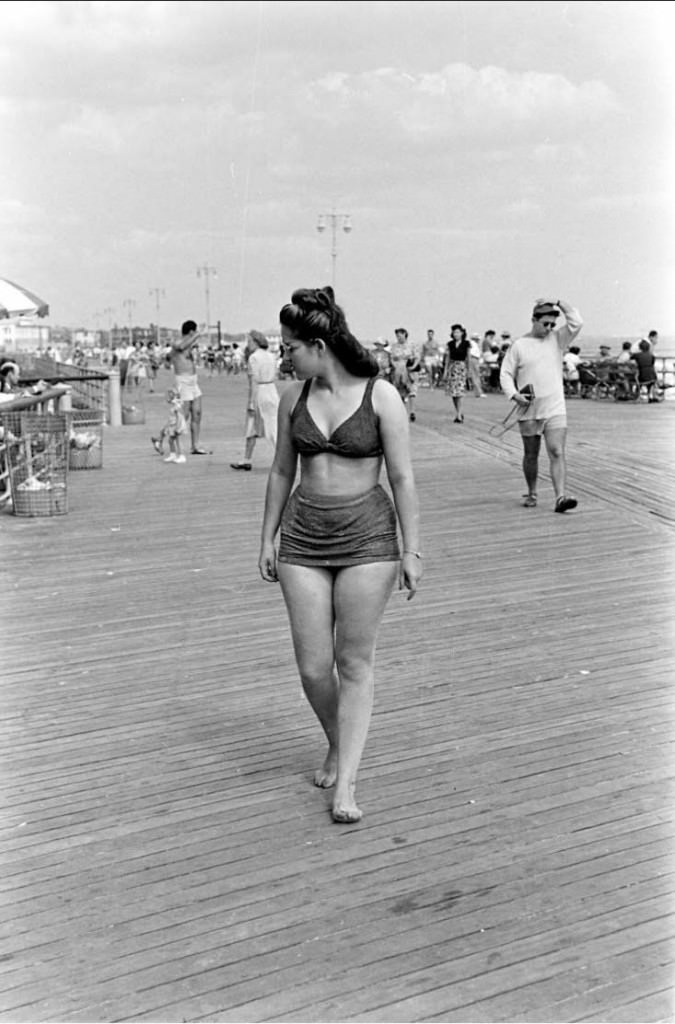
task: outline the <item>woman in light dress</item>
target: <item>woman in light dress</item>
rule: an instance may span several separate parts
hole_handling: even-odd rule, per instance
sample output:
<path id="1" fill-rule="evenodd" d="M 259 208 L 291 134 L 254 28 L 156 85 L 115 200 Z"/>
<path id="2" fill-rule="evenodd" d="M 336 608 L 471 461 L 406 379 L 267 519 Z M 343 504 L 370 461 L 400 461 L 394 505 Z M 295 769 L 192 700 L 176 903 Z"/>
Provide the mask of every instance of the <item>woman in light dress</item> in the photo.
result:
<path id="1" fill-rule="evenodd" d="M 279 397 L 275 382 L 277 378 L 277 358 L 270 350 L 267 338 L 260 332 L 253 330 L 249 332 L 247 347 L 248 357 L 247 365 L 248 383 L 248 393 L 245 438 L 245 447 L 243 460 L 231 464 L 232 469 L 250 471 L 252 467 L 252 455 L 258 438 L 266 437 L 276 449 L 276 438 Z"/>

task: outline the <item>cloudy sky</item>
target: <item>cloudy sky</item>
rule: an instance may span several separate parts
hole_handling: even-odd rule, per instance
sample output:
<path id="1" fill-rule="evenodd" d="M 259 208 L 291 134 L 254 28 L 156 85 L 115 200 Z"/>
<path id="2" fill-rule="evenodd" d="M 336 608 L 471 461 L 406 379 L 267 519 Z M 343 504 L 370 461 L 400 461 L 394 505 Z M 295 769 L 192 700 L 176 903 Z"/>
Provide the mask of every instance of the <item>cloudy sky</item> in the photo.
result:
<path id="1" fill-rule="evenodd" d="M 652 327 L 675 335 L 673 169 L 675 62 L 673 4 L 640 2 L 269 2 L 4 2 L 0 38 L 0 274 L 29 286 L 51 303 L 51 323 L 88 326 L 153 321 L 159 297 L 161 323 L 176 325 L 189 316 L 204 322 L 208 282 L 211 318 L 228 330 L 272 327 L 293 289 L 332 281 L 331 231 L 316 232 L 318 214 L 350 214 L 353 231 L 345 233 L 337 216 L 336 291 L 356 335 L 372 339 L 405 324 L 416 338 L 431 326 L 445 339 L 450 323 L 460 319 L 472 330 L 526 328 L 533 298 L 565 297 L 581 307 L 588 334 L 638 335 Z"/>

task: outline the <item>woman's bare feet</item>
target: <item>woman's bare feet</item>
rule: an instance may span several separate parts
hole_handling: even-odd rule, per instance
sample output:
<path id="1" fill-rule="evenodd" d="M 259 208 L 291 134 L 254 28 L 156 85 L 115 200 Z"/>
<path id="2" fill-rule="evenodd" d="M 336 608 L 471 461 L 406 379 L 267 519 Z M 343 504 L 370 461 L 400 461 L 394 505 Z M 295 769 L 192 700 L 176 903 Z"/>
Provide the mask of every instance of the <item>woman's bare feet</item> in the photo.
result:
<path id="1" fill-rule="evenodd" d="M 337 752 L 330 746 L 323 765 L 323 766 L 314 772 L 314 785 L 321 788 L 330 788 L 335 785 L 337 773 Z"/>
<path id="2" fill-rule="evenodd" d="M 355 802 L 355 784 L 351 783 L 344 791 L 336 790 L 332 808 L 332 816 L 335 823 L 354 823 L 360 821 L 362 817 L 362 812 Z"/>

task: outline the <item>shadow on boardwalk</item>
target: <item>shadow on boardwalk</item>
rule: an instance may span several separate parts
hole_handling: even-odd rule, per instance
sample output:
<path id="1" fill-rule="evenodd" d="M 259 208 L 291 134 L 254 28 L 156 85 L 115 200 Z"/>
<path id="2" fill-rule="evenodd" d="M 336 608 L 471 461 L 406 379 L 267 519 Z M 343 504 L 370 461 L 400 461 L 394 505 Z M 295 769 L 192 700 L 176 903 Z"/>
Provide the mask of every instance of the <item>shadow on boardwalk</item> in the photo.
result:
<path id="1" fill-rule="evenodd" d="M 256 566 L 259 524 L 270 451 L 262 444 L 253 473 L 233 473 L 227 464 L 240 455 L 245 386 L 242 378 L 206 381 L 204 440 L 215 453 L 180 467 L 163 465 L 148 438 L 165 413 L 161 394 L 150 398 L 147 425 L 106 432 L 103 470 L 70 474 L 68 516 L 37 521 L 0 515 L 3 556 L 3 814 L 0 1021 L 662 1021 L 672 1019 L 673 935 L 672 729 L 673 497 L 672 443 L 675 403 L 656 407 L 576 402 L 571 407 L 570 465 L 578 511 L 553 516 L 550 485 L 542 480 L 540 508 L 522 510 L 518 436 L 490 440 L 487 427 L 506 414 L 502 397 L 467 402 L 466 424 L 454 427 L 444 395 L 423 391 L 412 439 L 422 510 L 426 576 L 415 602 L 394 594 L 383 622 L 378 655 L 376 709 L 359 782 L 364 822 L 346 829 L 330 823 L 328 795 L 309 784 L 322 750 L 320 735 L 299 688 L 279 589 L 259 582 Z"/>

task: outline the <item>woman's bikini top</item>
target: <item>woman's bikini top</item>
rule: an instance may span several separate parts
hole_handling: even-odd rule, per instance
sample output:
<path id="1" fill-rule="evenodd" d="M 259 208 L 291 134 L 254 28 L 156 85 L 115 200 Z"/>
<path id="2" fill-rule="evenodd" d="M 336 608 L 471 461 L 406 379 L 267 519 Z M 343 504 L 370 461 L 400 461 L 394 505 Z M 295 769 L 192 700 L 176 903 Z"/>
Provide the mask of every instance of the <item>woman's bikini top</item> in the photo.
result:
<path id="1" fill-rule="evenodd" d="M 359 458 L 376 457 L 382 455 L 382 448 L 377 418 L 372 405 L 372 390 L 376 378 L 370 378 L 367 383 L 361 404 L 357 410 L 337 427 L 327 439 L 318 428 L 307 407 L 307 399 L 311 384 L 311 379 L 306 381 L 300 396 L 291 413 L 291 439 L 295 449 L 302 456 L 310 456 L 326 453 L 336 454 L 348 458 Z"/>

